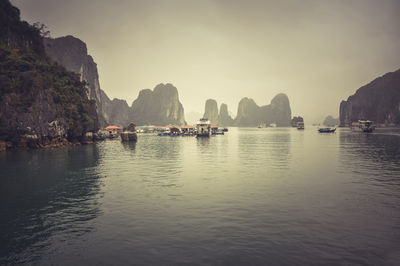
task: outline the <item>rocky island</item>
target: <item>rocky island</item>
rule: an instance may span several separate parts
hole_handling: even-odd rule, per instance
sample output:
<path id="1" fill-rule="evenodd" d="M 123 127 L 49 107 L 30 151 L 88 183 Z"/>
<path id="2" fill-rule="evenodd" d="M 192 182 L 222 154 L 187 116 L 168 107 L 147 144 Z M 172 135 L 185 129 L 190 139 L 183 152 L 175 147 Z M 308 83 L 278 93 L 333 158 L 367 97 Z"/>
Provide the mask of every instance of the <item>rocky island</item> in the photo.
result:
<path id="1" fill-rule="evenodd" d="M 88 141 L 88 136 L 98 130 L 98 117 L 96 111 L 96 102 L 87 97 L 88 92 L 85 82 L 81 82 L 79 75 L 69 71 L 62 66 L 52 61 L 46 54 L 40 29 L 20 20 L 20 13 L 18 9 L 11 5 L 9 1 L 0 1 L 0 89 L 0 149 L 17 147 L 24 148 L 29 147 L 34 148 L 38 147 L 66 145 L 70 143 Z"/>
<path id="2" fill-rule="evenodd" d="M 368 84 L 358 89 L 354 95 L 349 96 L 347 100 L 340 103 L 340 126 L 350 126 L 352 122 L 360 120 L 371 120 L 376 124 L 385 126 L 392 125 L 400 125 L 400 69 L 377 78 Z"/>
<path id="3" fill-rule="evenodd" d="M 281 126 L 285 127 L 291 125 L 291 110 L 289 100 L 286 94 L 280 93 L 274 97 L 269 105 L 262 106 L 258 106 L 253 99 L 248 98 L 244 98 L 239 102 L 237 115 L 233 123 L 237 126 L 257 126 L 261 124 L 267 124 L 276 123 L 277 126 Z"/>

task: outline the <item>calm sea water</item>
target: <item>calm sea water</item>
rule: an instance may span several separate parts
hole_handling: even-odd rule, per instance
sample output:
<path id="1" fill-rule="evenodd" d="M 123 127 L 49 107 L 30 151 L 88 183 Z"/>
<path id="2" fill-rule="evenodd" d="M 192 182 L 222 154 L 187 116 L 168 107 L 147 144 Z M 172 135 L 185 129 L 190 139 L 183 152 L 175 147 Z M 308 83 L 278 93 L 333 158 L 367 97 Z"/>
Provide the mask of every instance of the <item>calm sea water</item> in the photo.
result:
<path id="1" fill-rule="evenodd" d="M 160 137 L 153 135 L 139 135 L 138 143 L 124 144 L 117 140 L 87 146 L 52 150 L 9 152 L 0 154 L 0 264 L 59 265 L 400 265 L 400 132 L 383 131 L 370 134 L 354 133 L 342 128 L 333 134 L 319 134 L 315 128 L 309 127 L 302 131 L 291 128 L 231 128 L 227 135 L 201 139 L 186 137 Z"/>

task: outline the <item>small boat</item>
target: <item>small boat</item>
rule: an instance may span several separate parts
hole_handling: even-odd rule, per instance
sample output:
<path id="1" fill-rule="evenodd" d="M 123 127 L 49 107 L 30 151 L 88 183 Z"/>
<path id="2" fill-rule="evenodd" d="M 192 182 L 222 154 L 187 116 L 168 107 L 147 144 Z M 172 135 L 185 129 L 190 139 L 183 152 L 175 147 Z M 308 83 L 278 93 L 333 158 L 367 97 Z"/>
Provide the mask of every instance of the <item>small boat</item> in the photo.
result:
<path id="1" fill-rule="evenodd" d="M 304 122 L 298 122 L 297 125 L 297 129 L 300 130 L 304 130 Z"/>
<path id="2" fill-rule="evenodd" d="M 320 128 L 318 129 L 319 133 L 334 133 L 336 130 L 336 128 L 327 127 L 325 128 Z"/>
<path id="3" fill-rule="evenodd" d="M 206 118 L 201 118 L 198 123 L 197 121 L 196 128 L 196 137 L 210 137 L 211 133 L 211 125 L 210 121 Z"/>
<path id="4" fill-rule="evenodd" d="M 217 128 L 216 130 L 212 132 L 212 135 L 224 135 L 224 130 L 221 128 Z"/>

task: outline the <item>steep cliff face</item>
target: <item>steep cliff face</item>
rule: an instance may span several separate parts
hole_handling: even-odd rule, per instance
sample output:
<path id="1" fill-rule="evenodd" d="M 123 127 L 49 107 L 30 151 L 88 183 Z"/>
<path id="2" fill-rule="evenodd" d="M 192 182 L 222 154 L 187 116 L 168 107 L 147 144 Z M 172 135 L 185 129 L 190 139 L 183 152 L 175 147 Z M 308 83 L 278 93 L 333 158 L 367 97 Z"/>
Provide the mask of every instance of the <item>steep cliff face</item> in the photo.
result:
<path id="1" fill-rule="evenodd" d="M 138 125 L 154 124 L 155 125 L 164 125 L 168 124 L 183 125 L 185 124 L 184 113 L 183 107 L 179 100 L 178 90 L 173 85 L 168 83 L 169 84 L 160 84 L 155 87 L 153 91 L 148 89 L 140 91 L 138 98 L 132 103 L 131 121 Z"/>
<path id="2" fill-rule="evenodd" d="M 86 132 L 98 130 L 98 121 L 94 103 L 86 97 L 87 90 L 76 74 L 68 71 L 62 66 L 54 64 L 44 53 L 43 41 L 38 29 L 25 22 L 20 22 L 19 11 L 7 1 L 3 0 L 0 4 L 0 129 L 0 141 L 7 141 L 9 146 L 34 147 L 45 145 L 57 138 L 61 143 L 67 138 L 71 140 L 81 140 Z"/>
<path id="3" fill-rule="evenodd" d="M 220 107 L 220 111 L 218 121 L 219 119 L 219 126 L 232 126 L 234 122 L 234 121 L 230 115 L 229 116 L 228 108 L 227 104 L 222 103 Z"/>
<path id="4" fill-rule="evenodd" d="M 270 105 L 259 106 L 251 99 L 247 98 L 243 98 L 239 103 L 237 115 L 234 122 L 235 126 L 256 126 L 260 124 L 267 124 L 276 123 L 279 127 L 290 126 L 291 120 L 291 112 L 289 100 L 286 95 L 281 93 L 275 96 L 272 100 Z"/>
<path id="5" fill-rule="evenodd" d="M 219 121 L 218 107 L 216 101 L 212 99 L 208 99 L 205 104 L 205 111 L 203 117 L 209 119 L 212 125 L 218 125 Z"/>
<path id="6" fill-rule="evenodd" d="M 291 125 L 291 110 L 289 100 L 286 94 L 280 93 L 273 98 L 270 105 L 268 106 L 263 106 L 262 108 L 267 111 L 263 114 L 263 119 L 264 119 L 269 123 L 276 123 L 277 126 L 282 127 L 286 127 Z"/>
<path id="7" fill-rule="evenodd" d="M 242 99 L 241 99 L 239 103 L 238 108 L 237 115 L 234 122 L 236 126 L 255 126 L 260 123 L 261 117 L 261 111 L 259 106 L 255 103 L 253 99 L 250 99 L 246 97 Z"/>
<path id="8" fill-rule="evenodd" d="M 125 100 L 117 99 L 115 98 L 111 101 L 104 91 L 100 90 L 101 94 L 101 99 L 103 114 L 105 119 L 108 123 L 109 124 L 116 125 L 122 127 L 126 126 L 131 122 L 130 120 L 132 116 L 132 111 Z"/>
<path id="9" fill-rule="evenodd" d="M 391 124 L 400 125 L 400 69 L 396 71 L 388 73 L 374 80 L 368 84 L 358 89 L 354 95 L 348 97 L 347 101 L 342 101 L 340 105 L 340 126 L 348 126 L 353 122 L 360 120 L 371 120 L 378 124 L 384 124 L 388 125 Z"/>
<path id="10" fill-rule="evenodd" d="M 72 36 L 67 36 L 54 39 L 48 38 L 44 38 L 44 45 L 46 53 L 52 59 L 63 66 L 68 70 L 76 73 L 80 75 L 82 81 L 85 81 L 87 84 L 88 98 L 95 100 L 97 111 L 101 125 L 105 126 L 104 113 L 102 109 L 102 102 L 97 65 L 87 51 L 87 47 L 85 43 L 79 39 Z"/>

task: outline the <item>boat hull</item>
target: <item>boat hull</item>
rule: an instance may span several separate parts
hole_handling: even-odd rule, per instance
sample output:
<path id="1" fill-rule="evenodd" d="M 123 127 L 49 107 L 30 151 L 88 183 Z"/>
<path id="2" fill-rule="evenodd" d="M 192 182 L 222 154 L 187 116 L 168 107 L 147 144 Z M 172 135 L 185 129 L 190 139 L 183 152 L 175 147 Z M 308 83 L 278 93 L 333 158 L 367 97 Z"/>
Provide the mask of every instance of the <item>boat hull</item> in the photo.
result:
<path id="1" fill-rule="evenodd" d="M 334 133 L 336 130 L 336 128 L 332 129 L 324 128 L 320 128 L 322 129 L 318 129 L 319 133 Z"/>

